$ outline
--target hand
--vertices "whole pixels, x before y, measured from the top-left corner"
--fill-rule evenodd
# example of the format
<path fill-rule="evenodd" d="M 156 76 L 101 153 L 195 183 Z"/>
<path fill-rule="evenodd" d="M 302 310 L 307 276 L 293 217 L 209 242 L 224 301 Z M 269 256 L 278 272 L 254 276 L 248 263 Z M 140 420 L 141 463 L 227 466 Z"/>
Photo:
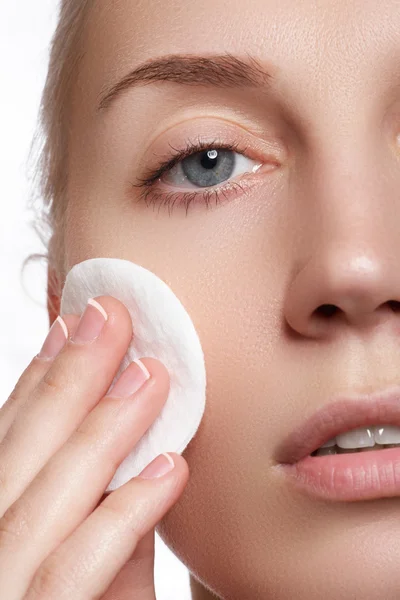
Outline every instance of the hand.
<path fill-rule="evenodd" d="M 111 493 L 104 493 L 116 470 L 159 414 L 168 396 L 169 376 L 166 367 L 156 359 L 146 358 L 142 361 L 151 376 L 138 391 L 127 397 L 118 397 L 133 390 L 128 374 L 143 378 L 143 372 L 135 362 L 129 366 L 106 397 L 108 390 L 132 339 L 132 322 L 126 307 L 112 296 L 102 296 L 95 299 L 106 313 L 89 304 L 78 328 L 79 316 L 69 315 L 63 317 L 70 336 L 67 340 L 59 321 L 55 322 L 40 354 L 34 358 L 22 375 L 10 397 L 0 410 L 0 596 L 2 600 L 154 600 L 154 528 L 181 495 L 189 477 L 188 465 L 181 455 L 170 453 L 176 468 L 158 478 L 148 479 L 136 477 Z"/>

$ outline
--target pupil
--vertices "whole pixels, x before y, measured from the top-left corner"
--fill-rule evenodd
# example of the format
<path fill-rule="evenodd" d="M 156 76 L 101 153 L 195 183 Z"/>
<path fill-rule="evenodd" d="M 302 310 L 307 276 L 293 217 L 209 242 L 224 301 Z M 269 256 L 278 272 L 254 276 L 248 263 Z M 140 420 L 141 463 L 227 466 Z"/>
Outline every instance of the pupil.
<path fill-rule="evenodd" d="M 218 160 L 218 154 L 217 150 L 213 149 L 203 153 L 201 159 L 201 165 L 206 169 L 213 169 Z"/>
<path fill-rule="evenodd" d="M 236 162 L 235 155 L 230 150 L 209 148 L 198 152 L 186 158 L 182 161 L 182 170 L 184 175 L 191 183 L 197 187 L 206 187 L 219 185 L 230 178 L 233 174 Z"/>

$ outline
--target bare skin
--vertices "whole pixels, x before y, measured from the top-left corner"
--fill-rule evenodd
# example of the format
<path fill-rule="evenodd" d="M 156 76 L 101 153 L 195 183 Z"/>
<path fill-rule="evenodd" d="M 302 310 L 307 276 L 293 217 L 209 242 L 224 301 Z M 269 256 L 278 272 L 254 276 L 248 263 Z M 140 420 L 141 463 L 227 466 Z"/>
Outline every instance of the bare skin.
<path fill-rule="evenodd" d="M 64 320 L 55 322 L 41 350 L 24 371 L 9 399 L 0 409 L 0 595 L 8 600 L 43 600 L 53 598 L 68 600 L 85 600 L 89 598 L 155 600 L 154 571 L 154 527 L 181 494 L 188 480 L 187 463 L 181 456 L 171 452 L 172 461 L 162 456 L 165 465 L 174 467 L 151 478 L 146 470 L 112 492 L 105 491 L 117 468 L 161 411 L 168 396 L 169 372 L 159 360 L 144 357 L 142 362 L 130 364 L 108 393 L 111 384 L 133 335 L 130 313 L 120 301 L 108 296 L 101 296 L 95 299 L 100 310 L 91 304 L 80 319 L 78 315 L 65 315 Z"/>
<path fill-rule="evenodd" d="M 197 434 L 183 454 L 192 472 L 184 493 L 157 526 L 158 533 L 191 572 L 193 600 L 267 600 L 374 599 L 397 600 L 400 587 L 399 503 L 397 498 L 357 503 L 318 502 L 296 491 L 273 470 L 275 448 L 288 432 L 336 395 L 384 389 L 399 381 L 399 314 L 389 309 L 388 301 L 400 301 L 399 254 L 400 188 L 400 13 L 397 0 L 352 0 L 298 1 L 252 0 L 245 2 L 171 0 L 136 2 L 97 0 L 85 30 L 84 53 L 74 89 L 71 128 L 68 201 L 63 272 L 56 273 L 60 283 L 72 265 L 97 255 L 126 258 L 152 271 L 168 283 L 192 316 L 205 352 L 208 381 L 206 413 Z M 244 59 L 251 53 L 274 77 L 270 87 L 241 89 L 159 82 L 124 89 L 102 110 L 95 110 L 102 94 L 137 66 L 153 58 L 180 53 L 206 56 L 230 52 Z M 174 208 L 137 201 L 142 190 L 131 186 L 164 158 L 200 136 L 206 142 L 240 142 L 246 161 L 231 179 L 244 185 L 207 207 L 201 186 L 172 174 L 156 183 L 158 194 L 175 193 Z M 198 194 L 187 213 L 180 201 L 187 189 Z M 330 317 L 316 310 L 323 304 L 338 308 Z"/>

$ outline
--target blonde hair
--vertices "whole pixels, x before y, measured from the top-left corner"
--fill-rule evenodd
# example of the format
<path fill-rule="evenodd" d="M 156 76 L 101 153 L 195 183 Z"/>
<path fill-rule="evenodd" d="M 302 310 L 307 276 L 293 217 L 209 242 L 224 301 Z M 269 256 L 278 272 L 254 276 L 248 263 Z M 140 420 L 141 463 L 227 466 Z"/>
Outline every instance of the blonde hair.
<path fill-rule="evenodd" d="M 37 128 L 32 143 L 29 160 L 34 160 L 33 174 L 34 184 L 31 205 L 35 214 L 33 226 L 47 250 L 47 254 L 36 254 L 27 259 L 40 257 L 45 258 L 57 273 L 64 274 L 63 245 L 63 236 L 64 222 L 67 204 L 68 166 L 68 144 L 69 126 L 68 117 L 72 87 L 83 52 L 82 40 L 89 9 L 95 0 L 60 0 L 57 26 L 51 42 L 48 70 L 41 101 Z M 39 199 L 39 209 L 36 203 Z"/>

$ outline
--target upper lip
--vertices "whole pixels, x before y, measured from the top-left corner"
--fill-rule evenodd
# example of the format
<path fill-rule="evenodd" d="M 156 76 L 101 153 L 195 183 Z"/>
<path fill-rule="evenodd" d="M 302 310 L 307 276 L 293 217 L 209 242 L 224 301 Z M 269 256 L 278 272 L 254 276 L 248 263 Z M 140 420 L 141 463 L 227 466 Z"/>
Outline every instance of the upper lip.
<path fill-rule="evenodd" d="M 358 428 L 376 424 L 381 425 L 387 424 L 400 426 L 400 386 L 386 391 L 350 397 L 340 397 L 321 408 L 309 418 L 298 428 L 293 431 L 280 443 L 276 453 L 277 462 L 293 464 L 310 454 L 330 439 L 343 432 Z"/>

